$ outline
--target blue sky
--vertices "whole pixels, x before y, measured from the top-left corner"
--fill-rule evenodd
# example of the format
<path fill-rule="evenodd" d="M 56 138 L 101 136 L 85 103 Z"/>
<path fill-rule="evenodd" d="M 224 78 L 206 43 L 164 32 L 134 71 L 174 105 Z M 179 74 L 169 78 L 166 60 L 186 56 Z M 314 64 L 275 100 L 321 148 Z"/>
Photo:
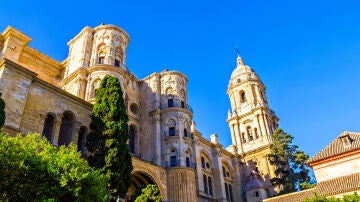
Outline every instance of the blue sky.
<path fill-rule="evenodd" d="M 295 1 L 268 1 L 264 0 L 252 1 L 235 0 L 221 1 L 127 1 L 6 1 L 0 0 L 0 30 L 4 30 L 9 24 L 32 38 L 31 46 L 57 60 L 61 61 L 66 58 L 68 51 L 67 42 L 86 26 L 94 27 L 102 23 L 116 25 L 127 31 L 130 36 L 127 58 L 127 66 L 138 78 L 142 78 L 154 72 L 159 72 L 164 69 L 177 70 L 186 74 L 189 80 L 188 87 L 189 104 L 193 107 L 198 130 L 207 138 L 213 133 L 217 133 L 221 143 L 225 146 L 231 144 L 230 132 L 226 122 L 227 112 L 230 106 L 226 92 L 230 75 L 236 64 L 236 54 L 233 48 L 237 46 L 245 63 L 255 70 L 267 88 L 267 95 L 270 105 L 280 119 L 280 127 L 294 136 L 294 143 L 311 156 L 318 152 L 335 138 L 343 129 L 360 132 L 359 82 L 360 74 L 360 1 L 315 1 L 311 0 Z"/>

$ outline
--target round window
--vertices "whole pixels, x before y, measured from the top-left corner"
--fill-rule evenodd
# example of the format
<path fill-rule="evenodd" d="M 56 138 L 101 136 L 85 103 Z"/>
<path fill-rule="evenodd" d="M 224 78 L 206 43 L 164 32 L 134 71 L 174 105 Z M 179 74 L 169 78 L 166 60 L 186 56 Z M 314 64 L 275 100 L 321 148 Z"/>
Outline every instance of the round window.
<path fill-rule="evenodd" d="M 133 102 L 130 106 L 130 109 L 132 113 L 137 114 L 138 114 L 138 106 L 134 103 Z"/>

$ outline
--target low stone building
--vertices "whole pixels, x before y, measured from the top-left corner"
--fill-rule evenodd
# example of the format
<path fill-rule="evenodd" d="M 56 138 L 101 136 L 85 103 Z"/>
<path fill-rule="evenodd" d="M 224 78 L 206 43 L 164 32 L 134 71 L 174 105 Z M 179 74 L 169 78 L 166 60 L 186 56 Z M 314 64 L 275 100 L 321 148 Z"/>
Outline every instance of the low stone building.
<path fill-rule="evenodd" d="M 264 200 L 266 202 L 279 202 L 298 201 L 302 201 L 306 198 L 313 198 L 315 193 L 319 196 L 333 196 L 340 197 L 345 194 L 352 194 L 360 191 L 360 133 L 344 131 L 326 147 L 318 153 L 308 160 L 308 164 L 313 168 L 317 182 L 316 188 L 309 189 L 302 191 L 284 195 Z"/>
<path fill-rule="evenodd" d="M 268 105 L 264 86 L 254 71 L 238 56 L 235 68 L 230 78 L 228 90 L 231 106 L 227 119 L 233 144 L 225 148 L 219 143 L 217 135 L 213 134 L 210 141 L 204 138 L 192 120 L 193 112 L 188 102 L 187 91 L 187 77 L 180 72 L 166 70 L 154 73 L 142 79 L 138 79 L 126 66 L 126 54 L 130 38 L 124 30 L 116 26 L 103 24 L 94 28 L 86 27 L 76 36 L 68 42 L 69 48 L 68 57 L 59 62 L 28 46 L 32 39 L 9 25 L 0 36 L 0 91 L 6 104 L 5 110 L 7 117 L 4 130 L 11 135 L 21 133 L 38 132 L 55 146 L 68 145 L 73 141 L 86 156 L 85 142 L 95 95 L 101 80 L 106 75 L 112 75 L 118 78 L 121 85 L 129 119 L 130 134 L 129 147 L 133 157 L 133 181 L 126 199 L 132 201 L 132 195 L 137 188 L 150 183 L 158 186 L 165 201 L 258 201 L 274 195 L 274 189 L 269 181 L 275 170 L 269 163 L 266 156 L 269 152 L 272 141 L 272 133 L 278 126 L 278 119 Z"/>

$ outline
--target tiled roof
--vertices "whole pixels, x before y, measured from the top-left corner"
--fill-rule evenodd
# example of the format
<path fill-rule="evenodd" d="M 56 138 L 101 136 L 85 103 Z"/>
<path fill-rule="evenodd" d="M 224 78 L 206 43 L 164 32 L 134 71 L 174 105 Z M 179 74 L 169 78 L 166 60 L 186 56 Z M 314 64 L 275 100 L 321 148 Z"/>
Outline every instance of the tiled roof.
<path fill-rule="evenodd" d="M 336 138 L 326 147 L 311 158 L 309 159 L 308 163 L 314 162 L 320 160 L 325 159 L 329 157 L 335 156 L 340 154 L 360 148 L 360 133 L 351 132 L 345 131 L 344 131 Z M 350 144 L 348 147 L 344 146 L 343 140 L 341 139 L 347 136 L 350 138 Z"/>
<path fill-rule="evenodd" d="M 305 191 L 296 192 L 267 199 L 264 200 L 264 202 L 287 202 L 291 201 L 292 202 L 303 201 L 306 197 L 311 198 L 313 197 L 315 192 L 316 192 L 318 196 L 330 196 L 357 191 L 360 189 L 360 173 L 357 173 L 349 175 L 340 177 L 332 179 L 318 183 L 316 187 L 311 189 L 303 190 Z"/>

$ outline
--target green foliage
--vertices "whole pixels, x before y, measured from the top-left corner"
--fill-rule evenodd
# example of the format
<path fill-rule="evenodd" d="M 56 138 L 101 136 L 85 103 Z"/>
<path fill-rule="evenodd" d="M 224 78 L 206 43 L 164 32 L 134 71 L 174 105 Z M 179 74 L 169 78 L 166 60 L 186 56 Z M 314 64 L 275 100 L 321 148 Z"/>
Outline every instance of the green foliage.
<path fill-rule="evenodd" d="M 5 103 L 3 99 L 1 97 L 2 94 L 0 92 L 0 129 L 1 129 L 5 122 L 6 117 L 5 114 L 5 109 L 4 111 L 5 107 Z"/>
<path fill-rule="evenodd" d="M 276 167 L 275 173 L 276 177 L 272 178 L 271 181 L 273 185 L 280 188 L 281 190 L 279 194 L 284 194 L 304 189 L 313 187 L 315 183 L 311 183 L 309 175 L 310 169 L 306 164 L 306 162 L 309 158 L 308 154 L 305 154 L 302 150 L 298 150 L 298 146 L 292 144 L 293 137 L 289 134 L 285 132 L 279 127 L 273 134 L 273 139 L 274 141 L 271 150 L 271 152 L 268 157 L 270 164 Z"/>
<path fill-rule="evenodd" d="M 126 194 L 127 190 L 131 183 L 131 178 L 132 164 L 127 141 L 129 137 L 128 126 L 128 118 L 123 98 L 122 97 L 123 94 L 118 79 L 112 76 L 105 76 L 101 82 L 100 86 L 96 94 L 96 101 L 91 116 L 92 120 L 90 124 L 90 132 L 87 137 L 87 147 L 90 154 L 88 161 L 90 166 L 91 166 L 99 170 L 109 176 L 108 189 L 112 194 L 113 197 L 119 197 L 123 198 Z"/>
<path fill-rule="evenodd" d="M 106 193 L 106 176 L 101 174 L 90 167 L 85 160 L 81 159 L 81 155 L 77 150 L 76 145 L 70 144 L 70 147 L 54 147 L 45 139 L 40 139 L 39 134 L 19 135 L 15 137 L 11 137 L 1 132 L 0 135 L 0 201 L 38 201 L 42 200 L 63 201 L 101 201 Z"/>
<path fill-rule="evenodd" d="M 304 202 L 360 202 L 360 197 L 355 191 L 354 194 L 347 195 L 343 195 L 343 197 L 341 198 L 336 198 L 332 196 L 332 197 L 319 196 L 315 193 L 314 192 L 314 197 L 310 198 L 306 198 L 305 197 Z"/>
<path fill-rule="evenodd" d="M 161 197 L 160 192 L 156 185 L 150 184 L 148 184 L 142 191 L 141 195 L 136 198 L 135 202 L 161 202 L 162 200 L 162 195 Z"/>

